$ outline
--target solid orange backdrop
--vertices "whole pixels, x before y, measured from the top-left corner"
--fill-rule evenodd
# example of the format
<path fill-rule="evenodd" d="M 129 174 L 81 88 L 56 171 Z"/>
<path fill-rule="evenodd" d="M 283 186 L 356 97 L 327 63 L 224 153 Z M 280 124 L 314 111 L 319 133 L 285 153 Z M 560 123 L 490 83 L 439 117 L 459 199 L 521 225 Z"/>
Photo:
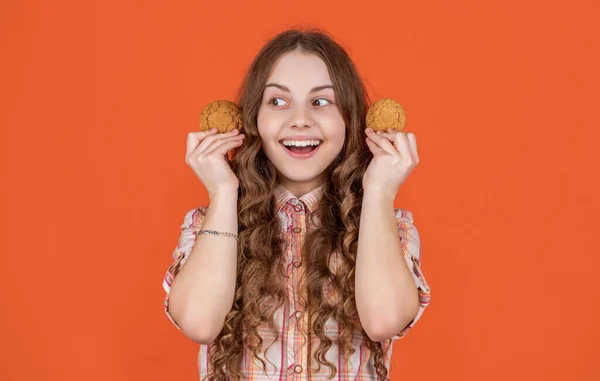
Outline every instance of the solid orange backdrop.
<path fill-rule="evenodd" d="M 198 346 L 176 331 L 164 314 L 162 280 L 177 241 L 185 212 L 208 201 L 205 190 L 184 161 L 186 134 L 197 129 L 200 109 L 214 99 L 232 99 L 242 76 L 259 48 L 274 34 L 292 25 L 319 26 L 332 33 L 353 57 L 374 99 L 391 97 L 403 104 L 407 114 L 407 130 L 416 134 L 421 162 L 400 190 L 395 206 L 411 210 L 420 233 L 423 269 L 432 289 L 432 302 L 414 329 L 394 346 L 391 380 L 600 380 L 598 313 L 598 176 L 598 39 L 599 35 L 597 1 L 413 1 L 210 2 L 188 1 L 5 1 L 0 4 L 0 50 L 2 201 L 2 292 L 0 380 L 197 380 L 195 363 Z"/>

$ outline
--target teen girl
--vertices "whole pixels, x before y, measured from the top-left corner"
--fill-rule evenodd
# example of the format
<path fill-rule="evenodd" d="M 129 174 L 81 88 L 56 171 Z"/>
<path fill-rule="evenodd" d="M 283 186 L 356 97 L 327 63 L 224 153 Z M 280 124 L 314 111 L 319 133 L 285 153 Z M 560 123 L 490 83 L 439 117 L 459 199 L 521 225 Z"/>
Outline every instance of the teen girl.
<path fill-rule="evenodd" d="M 274 37 L 259 51 L 244 79 L 236 102 L 243 111 L 243 133 L 189 132 L 185 159 L 208 191 L 210 206 L 192 209 L 185 216 L 181 235 L 163 284 L 167 294 L 164 301 L 165 312 L 178 329 L 200 345 L 197 366 L 201 380 L 331 380 L 388 380 L 392 341 L 403 337 L 420 317 L 429 302 L 430 289 L 420 269 L 420 243 L 411 212 L 392 206 L 397 192 L 419 161 L 413 133 L 392 132 L 374 133 L 363 126 L 370 101 L 357 71 L 344 49 L 324 32 L 289 30 Z M 225 154 L 233 149 L 231 163 Z"/>

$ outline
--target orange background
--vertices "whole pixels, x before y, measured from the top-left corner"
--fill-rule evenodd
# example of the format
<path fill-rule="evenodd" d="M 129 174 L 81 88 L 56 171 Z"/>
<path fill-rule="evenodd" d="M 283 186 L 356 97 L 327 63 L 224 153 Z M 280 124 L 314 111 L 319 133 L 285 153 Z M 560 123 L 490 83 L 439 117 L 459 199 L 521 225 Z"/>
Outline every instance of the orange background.
<path fill-rule="evenodd" d="M 205 190 L 184 161 L 186 134 L 197 129 L 200 109 L 214 99 L 232 99 L 242 76 L 259 48 L 274 34 L 294 24 L 321 27 L 331 32 L 353 57 L 374 98 L 397 98 L 407 111 L 407 130 L 416 134 L 421 163 L 400 190 L 395 206 L 411 209 L 421 236 L 423 269 L 433 291 L 431 304 L 411 333 L 394 345 L 391 380 L 600 380 L 598 312 L 598 211 L 598 170 L 599 7 L 597 1 L 428 1 L 349 2 L 343 1 L 288 2 L 112 1 L 3 1 L 0 6 L 0 50 L 2 203 L 2 292 L 0 380 L 196 380 L 197 345 L 175 330 L 164 314 L 162 282 L 186 212 L 208 202 Z"/>

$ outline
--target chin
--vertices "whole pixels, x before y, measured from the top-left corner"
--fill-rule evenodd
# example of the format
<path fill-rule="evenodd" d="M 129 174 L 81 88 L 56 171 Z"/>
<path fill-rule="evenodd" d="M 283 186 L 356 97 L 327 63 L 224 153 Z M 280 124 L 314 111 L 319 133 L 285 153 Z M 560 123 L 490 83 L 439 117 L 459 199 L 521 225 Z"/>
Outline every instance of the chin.
<path fill-rule="evenodd" d="M 300 168 L 296 171 L 292 171 L 288 168 L 284 171 L 282 171 L 278 168 L 280 175 L 291 181 L 299 183 L 303 183 L 313 181 L 321 176 L 322 171 L 315 171 L 314 168 Z"/>

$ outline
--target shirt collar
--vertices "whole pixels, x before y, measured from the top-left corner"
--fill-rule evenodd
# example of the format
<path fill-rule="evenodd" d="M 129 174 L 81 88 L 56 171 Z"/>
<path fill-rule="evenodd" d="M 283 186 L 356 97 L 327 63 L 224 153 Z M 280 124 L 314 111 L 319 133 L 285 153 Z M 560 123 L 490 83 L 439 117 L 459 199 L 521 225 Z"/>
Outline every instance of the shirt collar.
<path fill-rule="evenodd" d="M 305 204 L 309 212 L 313 213 L 312 212 L 317 209 L 320 200 L 322 196 L 324 190 L 327 184 L 325 183 L 305 194 L 297 198 Z M 289 201 L 297 197 L 282 186 L 278 185 L 275 190 L 275 194 L 277 207 L 277 212 L 279 212 L 284 205 Z"/>

